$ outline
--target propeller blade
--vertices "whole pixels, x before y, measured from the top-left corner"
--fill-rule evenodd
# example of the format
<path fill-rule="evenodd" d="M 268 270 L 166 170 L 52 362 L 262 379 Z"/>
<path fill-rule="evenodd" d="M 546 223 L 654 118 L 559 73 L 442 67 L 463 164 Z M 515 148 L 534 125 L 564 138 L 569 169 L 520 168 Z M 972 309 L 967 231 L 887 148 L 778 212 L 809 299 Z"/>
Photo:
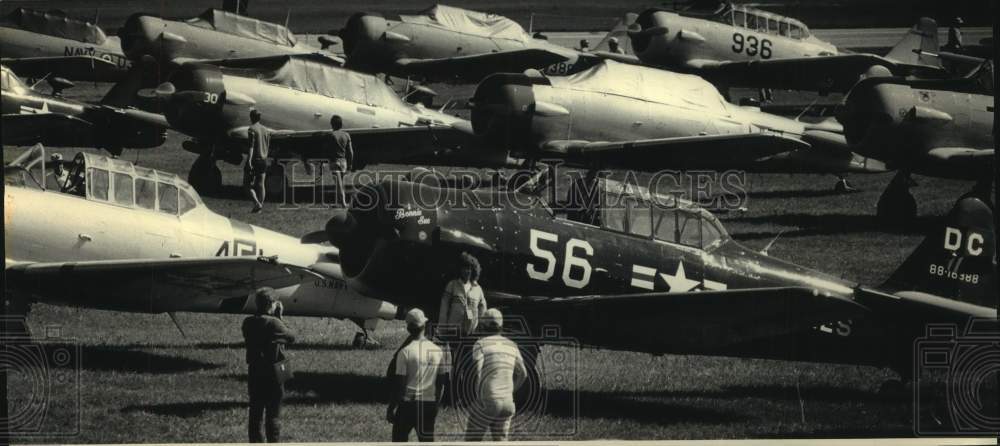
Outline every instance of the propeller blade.
<path fill-rule="evenodd" d="M 299 241 L 304 244 L 320 244 L 328 242 L 328 236 L 326 231 L 316 231 L 303 235 Z"/>

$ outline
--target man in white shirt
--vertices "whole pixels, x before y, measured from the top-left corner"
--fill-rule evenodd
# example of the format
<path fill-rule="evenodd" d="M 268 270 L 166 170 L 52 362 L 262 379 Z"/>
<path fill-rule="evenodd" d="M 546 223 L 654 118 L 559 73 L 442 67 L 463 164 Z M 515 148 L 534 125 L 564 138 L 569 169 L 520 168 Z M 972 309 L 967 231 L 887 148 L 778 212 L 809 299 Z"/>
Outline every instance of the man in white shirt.
<path fill-rule="evenodd" d="M 450 372 L 449 354 L 424 336 L 427 318 L 421 309 L 411 309 L 405 317 L 410 337 L 395 355 L 395 387 L 393 397 L 387 409 L 386 419 L 393 424 L 392 442 L 404 442 L 408 440 L 410 431 L 416 429 L 418 440 L 422 442 L 434 441 L 434 429 L 439 402 Z"/>
<path fill-rule="evenodd" d="M 511 421 L 515 413 L 514 393 L 524 382 L 527 376 L 527 370 L 517 345 L 509 339 L 501 335 L 503 320 L 502 312 L 494 308 L 486 311 L 481 321 L 483 331 L 487 336 L 477 341 L 473 347 L 472 352 L 476 380 L 477 400 L 469 409 L 466 441 L 482 441 L 486 430 L 490 430 L 493 441 L 507 441 L 509 434 Z"/>

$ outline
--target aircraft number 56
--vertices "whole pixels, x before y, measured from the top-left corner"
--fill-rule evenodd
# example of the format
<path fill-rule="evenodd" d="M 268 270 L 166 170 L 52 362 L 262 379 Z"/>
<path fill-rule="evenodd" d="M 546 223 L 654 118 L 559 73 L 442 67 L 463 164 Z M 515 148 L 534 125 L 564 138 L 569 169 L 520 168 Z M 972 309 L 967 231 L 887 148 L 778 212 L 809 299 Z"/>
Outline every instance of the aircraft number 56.
<path fill-rule="evenodd" d="M 589 242 L 577 239 L 570 239 L 565 245 L 564 258 L 561 278 L 565 285 L 574 288 L 584 288 L 589 282 L 592 271 L 592 267 L 586 258 L 575 256 L 577 251 L 582 251 L 586 257 L 593 256 L 593 248 Z M 541 242 L 558 243 L 558 235 L 542 231 L 531 229 L 529 239 L 529 248 L 534 256 L 544 261 L 544 267 L 540 264 L 527 264 L 526 269 L 530 278 L 542 281 L 549 281 L 555 274 L 557 260 L 554 252 L 539 245 Z"/>
<path fill-rule="evenodd" d="M 756 56 L 758 53 L 762 59 L 770 59 L 772 55 L 771 47 L 772 43 L 769 39 L 759 39 L 753 35 L 749 35 L 745 36 L 739 33 L 733 33 L 733 40 L 734 43 L 731 48 L 734 53 L 740 53 L 744 52 L 749 56 Z"/>

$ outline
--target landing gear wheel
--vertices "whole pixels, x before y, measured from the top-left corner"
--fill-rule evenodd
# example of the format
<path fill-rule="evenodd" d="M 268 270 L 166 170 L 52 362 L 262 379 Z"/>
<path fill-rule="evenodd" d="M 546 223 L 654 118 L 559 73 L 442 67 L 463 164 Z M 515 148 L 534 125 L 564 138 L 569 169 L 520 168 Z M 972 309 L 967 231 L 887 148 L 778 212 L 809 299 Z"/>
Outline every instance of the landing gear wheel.
<path fill-rule="evenodd" d="M 207 195 L 215 194 L 221 190 L 222 186 L 222 175 L 220 170 L 211 156 L 205 155 L 201 155 L 196 159 L 189 172 L 188 181 L 199 193 Z"/>
<path fill-rule="evenodd" d="M 265 200 L 273 202 L 284 202 L 286 197 L 291 198 L 288 194 L 294 193 L 294 189 L 289 187 L 286 181 L 284 167 L 279 164 L 275 164 L 268 167 L 265 178 Z"/>
<path fill-rule="evenodd" d="M 360 349 L 377 349 L 381 347 L 381 344 L 376 340 L 370 337 L 368 333 L 364 332 L 358 332 L 355 336 L 352 343 L 353 348 Z"/>
<path fill-rule="evenodd" d="M 834 186 L 833 190 L 838 193 L 845 193 L 857 191 L 855 187 L 849 183 L 847 179 L 843 177 L 840 177 Z"/>

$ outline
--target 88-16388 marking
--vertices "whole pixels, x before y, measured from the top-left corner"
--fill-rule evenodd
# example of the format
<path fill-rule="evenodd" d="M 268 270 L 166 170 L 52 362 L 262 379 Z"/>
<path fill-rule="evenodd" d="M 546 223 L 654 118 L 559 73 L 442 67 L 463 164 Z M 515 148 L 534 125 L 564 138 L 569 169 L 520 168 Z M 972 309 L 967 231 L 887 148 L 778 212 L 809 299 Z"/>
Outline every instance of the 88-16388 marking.
<path fill-rule="evenodd" d="M 944 277 L 965 282 L 972 284 L 977 284 L 979 281 L 979 274 L 962 273 L 952 270 L 950 270 L 943 265 L 935 264 L 929 264 L 929 273 L 935 276 Z"/>

